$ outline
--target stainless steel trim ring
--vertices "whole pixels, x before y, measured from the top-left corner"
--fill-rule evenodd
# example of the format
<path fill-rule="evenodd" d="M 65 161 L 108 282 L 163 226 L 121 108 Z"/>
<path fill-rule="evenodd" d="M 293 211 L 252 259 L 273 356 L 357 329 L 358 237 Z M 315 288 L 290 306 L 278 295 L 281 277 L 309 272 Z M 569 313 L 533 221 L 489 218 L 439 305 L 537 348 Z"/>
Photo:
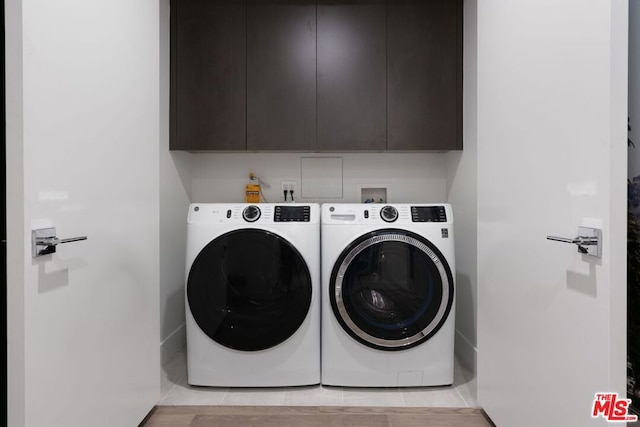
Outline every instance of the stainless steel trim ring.
<path fill-rule="evenodd" d="M 449 298 L 449 280 L 446 270 L 439 257 L 435 254 L 433 250 L 422 242 L 410 236 L 399 233 L 388 233 L 374 236 L 362 242 L 350 251 L 339 266 L 335 281 L 335 299 L 338 311 L 341 317 L 348 327 L 359 337 L 365 341 L 381 347 L 395 348 L 407 346 L 421 340 L 435 329 L 447 313 L 447 302 Z M 442 301 L 434 319 L 422 330 L 412 336 L 397 340 L 382 339 L 371 335 L 364 331 L 355 324 L 349 315 L 345 307 L 342 295 L 343 282 L 345 273 L 352 260 L 365 249 L 376 244 L 387 241 L 394 241 L 408 244 L 418 249 L 427 255 L 434 263 L 440 275 L 442 286 Z"/>

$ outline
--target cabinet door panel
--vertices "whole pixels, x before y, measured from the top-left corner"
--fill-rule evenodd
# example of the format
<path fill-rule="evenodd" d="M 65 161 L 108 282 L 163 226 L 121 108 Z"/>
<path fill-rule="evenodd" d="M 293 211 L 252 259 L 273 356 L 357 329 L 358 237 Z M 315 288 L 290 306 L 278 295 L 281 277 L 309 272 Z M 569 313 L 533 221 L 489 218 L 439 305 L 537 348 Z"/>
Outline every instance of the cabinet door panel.
<path fill-rule="evenodd" d="M 317 71 L 317 132 L 318 148 L 325 150 L 381 150 L 386 148 L 386 2 L 373 0 L 342 2 L 320 0 L 318 4 L 317 19 L 318 32 Z"/>
<path fill-rule="evenodd" d="M 302 0 L 267 2 L 253 0 L 248 2 L 247 19 L 247 149 L 252 150 L 277 149 L 282 150 L 308 150 L 316 148 L 316 1 Z"/>
<path fill-rule="evenodd" d="M 462 0 L 399 0 L 390 5 L 388 12 L 388 110 L 387 114 L 388 132 L 388 149 L 411 150 L 462 149 L 462 56 Z"/>
<path fill-rule="evenodd" d="M 228 0 L 181 0 L 172 2 L 172 101 L 172 116 L 171 149 L 200 150 L 222 149 L 235 150 L 246 150 L 246 5 L 244 1 Z"/>

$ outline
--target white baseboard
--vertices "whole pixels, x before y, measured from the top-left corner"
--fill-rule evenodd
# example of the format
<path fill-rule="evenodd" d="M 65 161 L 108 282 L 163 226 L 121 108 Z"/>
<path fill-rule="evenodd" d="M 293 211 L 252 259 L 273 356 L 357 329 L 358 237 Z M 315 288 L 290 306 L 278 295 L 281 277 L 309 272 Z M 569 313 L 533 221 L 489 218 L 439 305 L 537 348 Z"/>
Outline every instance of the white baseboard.
<path fill-rule="evenodd" d="M 455 341 L 455 354 L 458 359 L 463 366 L 472 373 L 475 374 L 477 365 L 477 348 L 456 328 Z"/>
<path fill-rule="evenodd" d="M 164 366 L 167 362 L 171 360 L 175 354 L 183 348 L 186 344 L 186 331 L 185 324 L 182 324 L 160 343 L 161 366 Z"/>

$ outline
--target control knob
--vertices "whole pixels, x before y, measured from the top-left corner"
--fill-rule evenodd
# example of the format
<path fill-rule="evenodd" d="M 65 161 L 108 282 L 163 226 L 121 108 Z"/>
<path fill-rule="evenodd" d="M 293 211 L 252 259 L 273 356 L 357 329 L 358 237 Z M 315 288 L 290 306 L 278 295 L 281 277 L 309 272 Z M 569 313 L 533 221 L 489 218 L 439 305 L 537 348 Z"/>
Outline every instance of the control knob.
<path fill-rule="evenodd" d="M 248 222 L 254 222 L 259 219 L 261 215 L 261 211 L 260 210 L 257 206 L 253 205 L 249 205 L 243 210 L 242 215 L 244 220 Z"/>
<path fill-rule="evenodd" d="M 397 220 L 398 216 L 398 212 L 396 208 L 392 206 L 387 205 L 382 208 L 380 214 L 382 219 L 386 222 L 393 222 Z"/>

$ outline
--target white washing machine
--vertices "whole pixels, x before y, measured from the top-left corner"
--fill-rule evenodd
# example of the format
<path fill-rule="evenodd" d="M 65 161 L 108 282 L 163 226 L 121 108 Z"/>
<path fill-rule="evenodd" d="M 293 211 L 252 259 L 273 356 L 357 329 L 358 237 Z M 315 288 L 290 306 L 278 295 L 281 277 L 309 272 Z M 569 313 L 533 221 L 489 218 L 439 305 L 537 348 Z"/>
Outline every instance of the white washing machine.
<path fill-rule="evenodd" d="M 327 385 L 377 387 L 425 386 L 448 385 L 453 383 L 455 318 L 454 251 L 453 219 L 451 205 L 444 204 L 323 204 L 321 217 L 322 297 L 322 383 Z"/>
<path fill-rule="evenodd" d="M 186 319 L 188 383 L 201 386 L 254 387 L 309 385 L 320 383 L 320 207 L 316 204 L 293 204 L 191 204 L 188 214 L 186 269 Z"/>

